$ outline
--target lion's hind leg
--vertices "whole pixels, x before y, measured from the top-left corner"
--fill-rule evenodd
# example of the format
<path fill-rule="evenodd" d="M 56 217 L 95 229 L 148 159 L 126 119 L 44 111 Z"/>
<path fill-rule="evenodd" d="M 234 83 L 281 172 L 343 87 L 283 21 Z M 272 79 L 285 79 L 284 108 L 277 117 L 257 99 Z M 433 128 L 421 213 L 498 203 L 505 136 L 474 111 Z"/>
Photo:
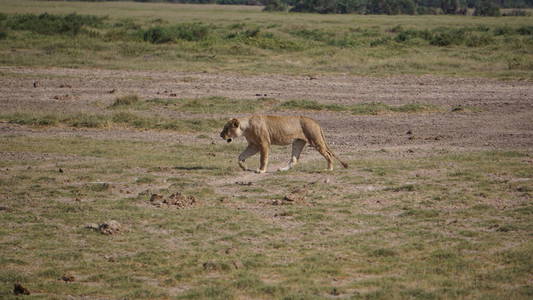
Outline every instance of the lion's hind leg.
<path fill-rule="evenodd" d="M 320 143 L 315 146 L 315 147 L 320 154 L 326 159 L 327 163 L 327 169 L 325 170 L 332 171 L 333 169 L 332 156 L 330 152 L 324 143 Z"/>
<path fill-rule="evenodd" d="M 290 169 L 296 165 L 300 157 L 300 155 L 306 144 L 306 141 L 301 139 L 297 139 L 293 142 L 292 147 L 292 151 L 291 158 L 287 166 L 279 169 L 279 171 L 286 171 Z"/>

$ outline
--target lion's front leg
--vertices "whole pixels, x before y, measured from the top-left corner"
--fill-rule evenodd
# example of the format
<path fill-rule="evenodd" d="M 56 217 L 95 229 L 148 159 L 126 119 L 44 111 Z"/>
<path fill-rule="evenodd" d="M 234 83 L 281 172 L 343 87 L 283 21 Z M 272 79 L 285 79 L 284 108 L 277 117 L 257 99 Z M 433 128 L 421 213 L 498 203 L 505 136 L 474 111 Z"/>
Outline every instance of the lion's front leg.
<path fill-rule="evenodd" d="M 260 173 L 265 173 L 267 169 L 269 153 L 269 149 L 268 145 L 261 145 L 260 152 L 260 168 L 255 172 Z"/>
<path fill-rule="evenodd" d="M 238 163 L 241 169 L 245 171 L 249 171 L 250 170 L 246 167 L 245 160 L 254 155 L 259 151 L 258 147 L 252 145 L 248 145 L 248 147 L 240 154 L 238 159 Z"/>

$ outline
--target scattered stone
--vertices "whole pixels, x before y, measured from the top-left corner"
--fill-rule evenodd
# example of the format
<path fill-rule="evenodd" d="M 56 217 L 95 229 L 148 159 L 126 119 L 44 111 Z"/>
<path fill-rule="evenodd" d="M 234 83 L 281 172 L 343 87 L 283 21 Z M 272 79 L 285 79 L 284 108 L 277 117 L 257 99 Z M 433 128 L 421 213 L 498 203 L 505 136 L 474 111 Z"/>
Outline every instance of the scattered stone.
<path fill-rule="evenodd" d="M 152 194 L 150 198 L 150 202 L 154 205 L 157 205 L 162 203 L 163 201 L 163 196 L 158 194 Z"/>
<path fill-rule="evenodd" d="M 121 224 L 116 221 L 112 220 L 105 223 L 103 223 L 98 226 L 98 230 L 103 234 L 107 235 L 111 235 L 119 233 L 121 230 Z"/>
<path fill-rule="evenodd" d="M 62 168 L 59 168 L 58 171 L 59 173 L 63 173 L 64 172 Z"/>
<path fill-rule="evenodd" d="M 108 255 L 104 255 L 104 258 L 109 262 L 116 262 L 116 258 L 113 256 Z"/>
<path fill-rule="evenodd" d="M 181 209 L 195 205 L 198 202 L 194 196 L 184 196 L 181 192 L 177 192 L 173 194 L 166 198 L 161 195 L 157 194 L 152 194 L 150 198 L 150 203 L 155 206 L 160 207 L 166 206 L 167 207 L 176 207 L 177 209 Z"/>
<path fill-rule="evenodd" d="M 308 79 L 311 80 L 316 80 L 319 79 L 315 76 L 309 76 Z"/>
<path fill-rule="evenodd" d="M 339 296 L 340 294 L 338 290 L 336 289 L 338 288 L 333 288 L 330 293 L 331 295 L 335 296 Z"/>
<path fill-rule="evenodd" d="M 458 220 L 456 219 L 454 219 L 449 221 L 448 220 L 447 225 L 449 225 L 453 224 L 458 223 Z"/>
<path fill-rule="evenodd" d="M 294 190 L 289 194 L 284 197 L 283 200 L 289 202 L 304 202 L 306 197 L 307 191 L 307 189 L 303 188 L 299 188 L 295 190 Z"/>
<path fill-rule="evenodd" d="M 292 214 L 288 212 L 284 211 L 286 212 L 282 212 L 278 214 L 279 213 L 274 214 L 274 217 L 285 217 L 292 216 Z"/>
<path fill-rule="evenodd" d="M 454 107 L 450 110 L 453 112 L 457 112 L 462 111 L 465 109 L 460 105 Z"/>
<path fill-rule="evenodd" d="M 33 87 L 36 88 L 39 86 L 39 81 L 33 81 Z"/>
<path fill-rule="evenodd" d="M 107 92 L 110 94 L 112 94 L 116 92 L 116 89 L 113 89 Z"/>
<path fill-rule="evenodd" d="M 72 86 L 68 84 L 62 84 L 58 87 L 63 88 L 72 88 Z"/>
<path fill-rule="evenodd" d="M 176 192 L 162 202 L 168 205 L 174 205 L 178 207 L 176 208 L 182 208 L 194 205 L 196 202 L 196 198 L 193 196 L 185 196 L 179 192 Z"/>
<path fill-rule="evenodd" d="M 175 93 L 170 93 L 169 96 L 173 97 L 177 97 L 177 94 Z"/>
<path fill-rule="evenodd" d="M 244 266 L 241 261 L 233 261 L 232 263 L 235 269 L 243 269 L 244 267 Z"/>
<path fill-rule="evenodd" d="M 202 264 L 204 270 L 209 271 L 214 271 L 218 269 L 218 265 L 216 263 L 212 262 L 206 262 Z"/>
<path fill-rule="evenodd" d="M 13 292 L 16 295 L 30 295 L 30 293 L 28 289 L 24 287 L 20 284 L 15 282 Z"/>
<path fill-rule="evenodd" d="M 53 99 L 58 100 L 67 100 L 71 98 L 71 96 L 67 94 L 63 95 L 57 95 L 53 97 Z"/>
<path fill-rule="evenodd" d="M 71 275 L 64 275 L 61 277 L 61 281 L 62 280 L 66 282 L 71 282 L 75 281 L 75 277 Z"/>
<path fill-rule="evenodd" d="M 282 205 L 283 203 L 283 201 L 277 199 L 273 199 L 275 200 L 272 200 L 272 205 Z"/>
<path fill-rule="evenodd" d="M 413 134 L 412 130 L 409 130 L 405 133 L 408 135 L 412 135 Z"/>
<path fill-rule="evenodd" d="M 414 150 L 410 149 L 408 149 L 407 152 L 410 153 L 414 153 Z"/>
<path fill-rule="evenodd" d="M 237 181 L 236 183 L 235 181 L 235 184 L 243 186 L 251 186 L 253 183 L 250 181 L 246 182 L 242 181 L 242 182 Z"/>
<path fill-rule="evenodd" d="M 324 183 L 329 184 L 330 183 L 330 179 L 328 178 L 327 177 L 324 181 Z"/>
<path fill-rule="evenodd" d="M 85 228 L 88 229 L 98 231 L 99 229 L 99 225 L 95 223 L 93 223 L 85 225 Z"/>
<path fill-rule="evenodd" d="M 8 207 L 4 206 L 0 206 L 0 211 L 8 211 Z"/>

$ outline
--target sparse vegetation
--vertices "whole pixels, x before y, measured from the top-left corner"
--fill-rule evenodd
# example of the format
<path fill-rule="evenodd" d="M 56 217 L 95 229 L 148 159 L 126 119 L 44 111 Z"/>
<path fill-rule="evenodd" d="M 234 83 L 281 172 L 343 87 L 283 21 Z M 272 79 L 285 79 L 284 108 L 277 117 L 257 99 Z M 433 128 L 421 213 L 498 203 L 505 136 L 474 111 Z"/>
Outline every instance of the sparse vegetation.
<path fill-rule="evenodd" d="M 93 6 L 89 15 L 64 14 L 71 11 L 70 7 L 82 4 L 68 3 L 52 6 L 44 1 L 34 8 L 18 12 L 13 0 L 8 0 L 3 4 L 6 9 L 0 21 L 0 37 L 7 42 L 0 44 L 1 63 L 9 65 L 54 66 L 101 66 L 130 69 L 157 69 L 193 71 L 209 71 L 220 70 L 250 73 L 277 73 L 298 74 L 303 72 L 324 73 L 342 73 L 347 71 L 352 74 L 377 76 L 395 74 L 430 74 L 511 78 L 531 78 L 529 63 L 507 64 L 518 57 L 531 62 L 531 32 L 528 17 L 506 17 L 505 23 L 485 18 L 438 16 L 399 17 L 393 22 L 386 16 L 344 15 L 340 16 L 298 15 L 298 23 L 280 13 L 268 14 L 260 12 L 260 8 L 242 10 L 226 7 L 223 18 L 216 13 L 210 15 L 210 8 L 187 6 L 165 5 L 143 6 L 141 15 L 162 15 L 161 19 L 133 17 L 105 3 Z M 141 4 L 129 2 L 128 6 L 138 15 Z M 31 49 L 44 55 L 31 55 L 26 51 L 13 51 L 13 49 Z M 202 17 L 195 18 L 198 9 Z M 415 51 L 419 54 L 411 55 Z"/>
<path fill-rule="evenodd" d="M 377 102 L 362 103 L 350 105 L 328 104 L 322 104 L 315 101 L 307 100 L 290 100 L 292 101 L 283 102 L 278 108 L 285 109 L 321 110 L 338 111 L 343 111 L 350 112 L 356 115 L 374 115 L 382 113 L 392 113 L 390 112 L 407 113 L 434 112 L 440 110 L 436 106 L 427 104 L 414 103 L 397 106 L 392 106 Z"/>
<path fill-rule="evenodd" d="M 51 115 L 41 115 L 33 113 L 17 113 L 9 115 L 0 115 L 0 119 L 5 120 L 11 123 L 23 125 L 44 126 L 63 125 L 82 128 L 101 128 L 120 127 L 122 126 L 143 129 L 156 129 L 171 130 L 181 132 L 204 132 L 210 130 L 217 129 L 223 125 L 224 120 L 204 119 L 167 119 L 159 117 L 147 117 L 137 114 L 129 112 L 117 112 L 111 115 L 81 113 L 67 116 Z"/>

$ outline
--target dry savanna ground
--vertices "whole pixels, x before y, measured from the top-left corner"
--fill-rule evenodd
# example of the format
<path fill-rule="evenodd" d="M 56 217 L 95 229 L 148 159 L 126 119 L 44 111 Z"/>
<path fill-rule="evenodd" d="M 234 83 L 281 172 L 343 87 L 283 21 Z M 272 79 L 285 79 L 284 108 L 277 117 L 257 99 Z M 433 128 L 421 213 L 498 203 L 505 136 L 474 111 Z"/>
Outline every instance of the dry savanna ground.
<path fill-rule="evenodd" d="M 0 6 L 6 14 L 30 12 L 110 14 L 109 22 L 78 36 L 48 35 L 9 27 L 0 47 L 0 299 L 75 299 L 532 299 L 533 293 L 533 92 L 530 35 L 518 34 L 530 18 L 487 18 L 436 16 L 331 16 L 264 14 L 255 8 L 129 3 L 43 2 L 6 0 Z M 319 121 L 332 149 L 351 166 L 346 170 L 336 163 L 334 171 L 324 171 L 326 161 L 312 148 L 305 148 L 300 164 L 290 171 L 276 172 L 289 161 L 290 147 L 273 147 L 267 174 L 240 171 L 236 157 L 247 146 L 243 139 L 228 144 L 218 136 L 226 119 L 253 114 L 306 115 Z M 126 36 L 120 26 L 139 30 L 155 22 L 168 26 L 179 13 L 189 22 L 207 21 L 220 31 L 260 24 L 263 36 L 234 39 L 216 31 L 208 40 L 152 44 Z M 392 27 L 412 33 L 410 25 L 434 22 L 436 26 L 476 26 L 475 38 L 490 34 L 489 44 L 436 46 L 415 36 L 407 45 L 393 39 Z M 264 47 L 286 40 L 299 46 L 291 50 Z M 340 28 L 347 31 L 328 41 L 328 34 Z M 384 35 L 379 46 L 372 46 L 374 34 Z M 315 41 L 292 36 L 293 32 L 310 35 Z M 258 166 L 257 156 L 248 161 L 250 167 Z M 345 29 L 357 20 L 361 29 Z M 142 46 L 142 52 L 122 51 Z M 204 56 L 223 49 L 219 56 Z M 509 27 L 495 28 L 505 21 Z"/>

